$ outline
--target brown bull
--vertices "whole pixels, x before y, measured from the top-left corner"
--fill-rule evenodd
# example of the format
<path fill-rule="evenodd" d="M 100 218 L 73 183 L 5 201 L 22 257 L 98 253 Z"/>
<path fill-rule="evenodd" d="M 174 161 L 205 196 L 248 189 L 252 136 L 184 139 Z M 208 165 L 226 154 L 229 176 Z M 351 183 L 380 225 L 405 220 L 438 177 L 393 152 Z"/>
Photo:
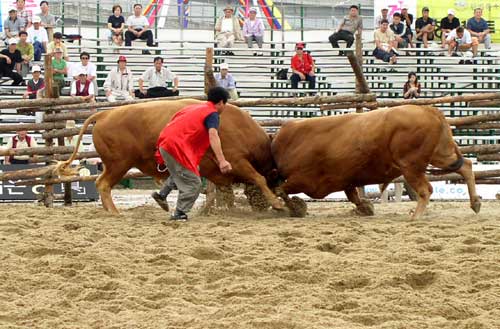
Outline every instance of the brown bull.
<path fill-rule="evenodd" d="M 111 110 L 94 114 L 86 120 L 79 134 L 78 145 L 83 133 L 90 124 L 94 121 L 93 136 L 94 145 L 104 164 L 104 170 L 97 180 L 96 185 L 101 197 L 104 209 L 115 213 L 119 213 L 111 198 L 111 188 L 119 182 L 129 169 L 134 167 L 146 174 L 158 179 L 164 179 L 169 175 L 158 171 L 154 156 L 158 137 L 161 131 L 175 113 L 188 105 L 201 102 L 196 100 L 184 100 L 151 102 L 124 106 Z M 227 104 L 225 110 L 221 115 L 221 121 L 219 133 L 223 151 L 227 159 L 231 164 L 233 169 L 230 174 L 221 174 L 214 155 L 210 147 L 200 165 L 200 174 L 220 186 L 228 186 L 236 182 L 255 184 L 262 192 L 268 202 L 274 207 L 278 209 L 282 207 L 280 201 L 267 186 L 266 176 L 273 172 L 272 157 L 270 150 L 270 138 L 260 126 L 245 112 L 234 106 Z M 75 157 L 77 146 L 71 158 L 58 166 L 58 171 L 63 172 Z"/>
<path fill-rule="evenodd" d="M 272 153 L 280 176 L 286 180 L 281 186 L 280 194 L 293 212 L 296 205 L 289 199 L 288 195 L 302 192 L 313 198 L 323 198 L 334 191 L 344 191 L 350 201 L 356 205 L 359 212 L 369 215 L 373 213 L 373 208 L 368 200 L 360 199 L 356 187 L 372 184 L 387 184 L 402 174 L 410 185 L 418 194 L 417 206 L 412 218 L 421 216 L 429 201 L 433 189 L 425 175 L 428 164 L 449 172 L 456 172 L 463 176 L 468 186 L 471 208 L 477 213 L 480 208 L 480 199 L 476 193 L 471 161 L 463 158 L 453 139 L 451 130 L 441 112 L 434 107 L 406 105 L 367 113 L 309 119 L 286 123 L 272 141 Z M 305 214 L 302 204 L 301 215 Z"/>

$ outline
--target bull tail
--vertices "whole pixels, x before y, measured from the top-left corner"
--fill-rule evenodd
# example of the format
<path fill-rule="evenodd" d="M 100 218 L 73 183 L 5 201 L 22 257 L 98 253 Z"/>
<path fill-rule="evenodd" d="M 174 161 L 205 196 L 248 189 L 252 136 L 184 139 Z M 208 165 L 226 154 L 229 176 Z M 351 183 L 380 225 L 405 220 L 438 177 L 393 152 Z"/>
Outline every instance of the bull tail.
<path fill-rule="evenodd" d="M 456 160 L 445 168 L 429 168 L 425 171 L 429 174 L 434 175 L 442 175 L 456 172 L 457 171 L 463 166 L 464 162 L 464 158 L 461 151 L 460 150 L 458 145 L 455 141 L 453 144 L 454 148 L 454 151 L 457 157 L 457 160 Z M 446 125 L 446 129 L 449 130 L 449 125 L 444 121 L 443 125 Z"/>
<path fill-rule="evenodd" d="M 74 148 L 74 150 L 71 156 L 68 160 L 64 161 L 58 161 L 53 169 L 52 174 L 56 176 L 73 176 L 79 173 L 77 169 L 70 168 L 70 164 L 75 160 L 83 135 L 86 130 L 91 123 L 96 121 L 104 112 L 100 112 L 94 114 L 87 118 L 80 130 L 78 137 L 77 142 Z"/>

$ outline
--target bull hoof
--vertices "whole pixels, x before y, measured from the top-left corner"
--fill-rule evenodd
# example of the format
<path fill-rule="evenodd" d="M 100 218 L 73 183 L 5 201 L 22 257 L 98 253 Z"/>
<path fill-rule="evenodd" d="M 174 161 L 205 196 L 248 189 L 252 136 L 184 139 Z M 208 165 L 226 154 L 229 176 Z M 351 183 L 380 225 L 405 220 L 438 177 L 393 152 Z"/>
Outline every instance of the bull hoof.
<path fill-rule="evenodd" d="M 290 212 L 290 216 L 293 217 L 305 217 L 307 212 L 307 205 L 305 201 L 296 196 L 293 196 L 287 204 L 288 207 Z"/>
<path fill-rule="evenodd" d="M 274 202 L 271 205 L 273 209 L 278 210 L 284 210 L 285 208 L 284 202 L 281 200 L 282 199 L 276 198 Z"/>
<path fill-rule="evenodd" d="M 356 211 L 359 215 L 364 216 L 372 216 L 375 214 L 373 205 L 370 201 L 366 199 L 362 199 L 360 203 L 360 204 L 357 205 Z"/>
<path fill-rule="evenodd" d="M 257 186 L 248 184 L 246 185 L 245 186 L 244 193 L 246 196 L 251 207 L 252 211 L 258 212 L 262 212 L 267 210 L 271 206 L 265 197 L 262 192 Z"/>
<path fill-rule="evenodd" d="M 481 204 L 481 202 L 479 198 L 478 198 L 471 203 L 471 208 L 476 214 L 480 212 Z"/>

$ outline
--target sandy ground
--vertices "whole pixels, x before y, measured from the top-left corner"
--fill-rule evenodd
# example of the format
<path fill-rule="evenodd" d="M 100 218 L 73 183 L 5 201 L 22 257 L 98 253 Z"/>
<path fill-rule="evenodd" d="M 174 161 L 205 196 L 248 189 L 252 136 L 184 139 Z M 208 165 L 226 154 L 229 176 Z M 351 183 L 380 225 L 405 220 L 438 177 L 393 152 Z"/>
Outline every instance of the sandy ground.
<path fill-rule="evenodd" d="M 50 210 L 34 205 L 0 205 L 0 328 L 7 328 L 287 328 L 416 328 L 491 329 L 500 328 L 500 202 L 484 203 L 481 215 L 475 216 L 465 203 L 433 202 L 423 220 L 411 221 L 407 215 L 414 203 L 376 205 L 377 215 L 369 219 L 354 216 L 350 203 L 309 203 L 309 215 L 302 219 L 290 219 L 272 212 L 254 214 L 243 205 L 232 211 L 219 211 L 218 215 L 193 217 L 189 223 L 173 223 L 165 221 L 168 215 L 159 208 L 149 204 L 125 210 L 121 217 L 112 217 L 92 204 Z"/>

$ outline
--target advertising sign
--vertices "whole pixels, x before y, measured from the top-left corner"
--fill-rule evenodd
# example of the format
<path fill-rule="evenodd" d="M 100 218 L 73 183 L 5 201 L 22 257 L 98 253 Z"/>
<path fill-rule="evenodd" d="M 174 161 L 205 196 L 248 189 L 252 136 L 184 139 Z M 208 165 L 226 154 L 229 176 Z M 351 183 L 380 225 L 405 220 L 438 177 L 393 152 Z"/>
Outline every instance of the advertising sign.
<path fill-rule="evenodd" d="M 382 1 L 374 1 L 374 19 L 381 15 L 381 11 L 384 7 L 389 9 L 388 14 L 389 17 L 392 17 L 395 12 L 401 12 L 401 9 L 405 4 L 408 8 L 408 13 L 412 14 L 414 18 L 415 23 L 416 18 L 421 16 L 417 14 L 417 0 L 405 0 L 407 1 L 399 0 L 386 0 Z M 374 23 L 375 25 L 375 20 Z"/>

